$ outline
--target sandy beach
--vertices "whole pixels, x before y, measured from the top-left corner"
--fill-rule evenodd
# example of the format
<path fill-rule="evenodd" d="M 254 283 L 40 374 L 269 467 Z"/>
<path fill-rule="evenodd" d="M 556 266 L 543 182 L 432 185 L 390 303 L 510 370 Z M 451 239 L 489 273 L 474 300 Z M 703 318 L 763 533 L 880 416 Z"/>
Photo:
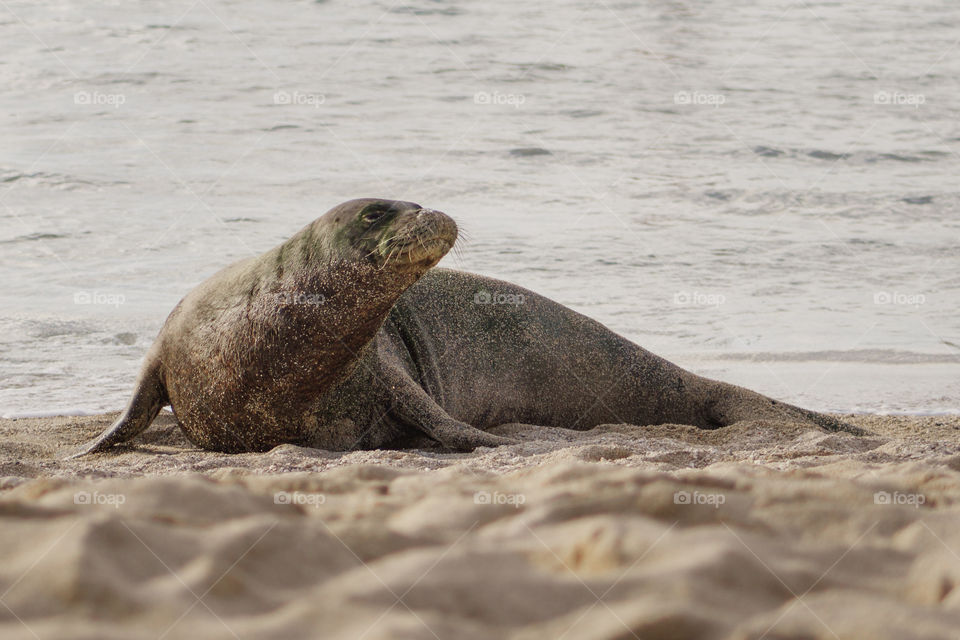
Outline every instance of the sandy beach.
<path fill-rule="evenodd" d="M 182 437 L 172 415 L 165 414 L 131 446 L 88 458 L 61 461 L 58 454 L 103 429 L 113 416 L 0 420 L 0 636 L 7 638 L 697 638 L 955 638 L 960 622 L 960 417 L 847 416 L 876 435 L 862 438 L 810 430 L 800 425 L 751 422 L 709 432 L 682 425 L 606 425 L 584 433 L 516 424 L 500 428 L 523 444 L 459 455 L 426 450 L 333 452 L 284 445 L 264 454 L 224 455 L 197 450 Z"/>

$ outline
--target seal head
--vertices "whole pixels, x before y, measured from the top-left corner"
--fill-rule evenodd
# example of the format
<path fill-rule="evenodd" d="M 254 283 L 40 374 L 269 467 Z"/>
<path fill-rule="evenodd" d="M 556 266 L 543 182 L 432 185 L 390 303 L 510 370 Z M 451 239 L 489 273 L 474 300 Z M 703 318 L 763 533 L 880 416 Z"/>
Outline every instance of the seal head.
<path fill-rule="evenodd" d="M 314 238 L 333 238 L 332 253 L 339 253 L 359 262 L 366 260 L 379 269 L 390 268 L 397 272 L 412 272 L 420 274 L 437 263 L 455 243 L 457 236 L 457 226 L 451 218 L 436 210 L 425 209 L 414 203 L 375 199 L 357 199 L 339 205 L 310 225 L 321 228 Z"/>

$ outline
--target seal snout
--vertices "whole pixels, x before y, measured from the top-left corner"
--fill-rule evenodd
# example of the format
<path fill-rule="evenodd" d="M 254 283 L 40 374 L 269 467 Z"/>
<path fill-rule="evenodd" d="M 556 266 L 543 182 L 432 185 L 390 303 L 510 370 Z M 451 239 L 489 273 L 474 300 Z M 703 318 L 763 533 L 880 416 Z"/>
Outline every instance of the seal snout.
<path fill-rule="evenodd" d="M 416 212 L 413 223 L 414 227 L 414 233 L 426 240 L 432 238 L 438 241 L 447 241 L 451 247 L 455 242 L 458 235 L 458 228 L 454 220 L 442 212 L 432 209 L 421 209 Z"/>
<path fill-rule="evenodd" d="M 430 267 L 437 263 L 452 247 L 457 239 L 458 229 L 454 220 L 442 212 L 432 209 L 418 208 L 401 213 L 396 218 L 388 236 L 381 243 L 381 249 L 387 263 L 394 263 L 399 266 Z"/>

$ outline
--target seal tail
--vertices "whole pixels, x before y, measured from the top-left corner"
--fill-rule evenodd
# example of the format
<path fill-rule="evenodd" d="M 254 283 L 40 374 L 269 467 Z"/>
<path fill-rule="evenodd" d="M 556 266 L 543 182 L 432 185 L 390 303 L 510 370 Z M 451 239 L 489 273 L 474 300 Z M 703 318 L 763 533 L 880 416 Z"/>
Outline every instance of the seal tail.
<path fill-rule="evenodd" d="M 119 418 L 105 431 L 66 456 L 68 458 L 78 457 L 108 449 L 115 444 L 128 441 L 145 430 L 157 416 L 163 406 L 169 402 L 162 375 L 162 369 L 159 357 L 151 353 L 142 369 L 133 396 Z"/>
<path fill-rule="evenodd" d="M 805 409 L 779 401 L 749 390 L 725 383 L 714 383 L 714 401 L 708 404 L 708 420 L 713 428 L 725 426 L 744 420 L 769 419 L 785 419 L 812 423 L 824 430 L 832 432 L 843 432 L 859 436 L 872 435 L 869 431 L 842 421 L 832 416 Z"/>
<path fill-rule="evenodd" d="M 872 435 L 868 431 L 845 422 L 829 415 L 819 413 L 790 405 L 787 405 L 792 409 L 799 412 L 805 417 L 827 431 L 836 432 L 844 432 L 859 436 Z"/>

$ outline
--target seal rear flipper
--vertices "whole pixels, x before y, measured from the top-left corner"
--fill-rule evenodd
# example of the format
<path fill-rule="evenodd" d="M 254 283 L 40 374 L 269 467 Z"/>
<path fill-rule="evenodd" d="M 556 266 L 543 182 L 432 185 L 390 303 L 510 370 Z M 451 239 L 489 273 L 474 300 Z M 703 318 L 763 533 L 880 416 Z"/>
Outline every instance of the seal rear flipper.
<path fill-rule="evenodd" d="M 746 389 L 717 381 L 714 394 L 715 398 L 708 404 L 707 417 L 711 424 L 706 428 L 714 428 L 726 426 L 745 420 L 787 420 L 811 423 L 826 431 L 835 432 L 843 432 L 858 436 L 874 435 L 867 431 L 827 415 L 785 403 Z"/>
<path fill-rule="evenodd" d="M 64 458 L 74 458 L 108 449 L 115 444 L 128 441 L 148 428 L 168 400 L 166 390 L 161 377 L 161 368 L 158 360 L 154 359 L 143 368 L 134 395 L 121 415 L 108 429 L 95 438 L 67 454 Z"/>
<path fill-rule="evenodd" d="M 868 436 L 875 435 L 864 429 L 855 426 L 829 415 L 819 413 L 790 405 L 785 405 L 792 409 L 798 411 L 808 419 L 827 431 L 836 432 L 843 432 L 858 436 Z"/>

